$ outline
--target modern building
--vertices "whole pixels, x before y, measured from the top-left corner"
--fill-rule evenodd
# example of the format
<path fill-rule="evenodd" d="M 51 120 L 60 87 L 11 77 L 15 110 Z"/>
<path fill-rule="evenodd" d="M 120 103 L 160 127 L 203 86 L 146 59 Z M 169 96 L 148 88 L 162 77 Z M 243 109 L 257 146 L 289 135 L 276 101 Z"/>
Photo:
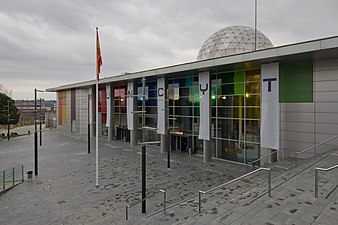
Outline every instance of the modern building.
<path fill-rule="evenodd" d="M 293 157 L 295 152 L 311 147 L 338 134 L 338 36 L 303 42 L 289 45 L 274 47 L 271 42 L 264 34 L 249 27 L 241 26 L 223 28 L 208 38 L 201 48 L 196 61 L 142 71 L 122 74 L 104 78 L 99 81 L 99 116 L 99 135 L 107 136 L 108 140 L 122 140 L 134 145 L 141 141 L 142 123 L 142 104 L 145 100 L 145 124 L 146 142 L 160 146 L 159 151 L 166 151 L 168 145 L 174 151 L 185 151 L 203 155 L 203 162 L 209 161 L 212 157 L 244 163 L 250 162 L 273 151 L 281 151 L 279 157 Z M 57 128 L 65 131 L 87 134 L 89 122 L 91 126 L 91 134 L 95 135 L 95 89 L 96 79 L 48 89 L 46 91 L 57 92 Z M 338 141 L 333 140 L 310 151 L 311 153 L 300 155 L 300 157 L 310 157 L 313 153 L 327 150 Z"/>

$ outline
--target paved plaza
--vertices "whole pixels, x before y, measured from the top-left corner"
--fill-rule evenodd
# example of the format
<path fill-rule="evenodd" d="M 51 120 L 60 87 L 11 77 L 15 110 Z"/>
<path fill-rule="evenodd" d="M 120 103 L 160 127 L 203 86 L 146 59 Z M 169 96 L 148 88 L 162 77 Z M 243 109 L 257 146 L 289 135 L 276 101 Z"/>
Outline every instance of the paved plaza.
<path fill-rule="evenodd" d="M 0 224 L 100 224 L 103 218 L 107 224 L 125 223 L 125 204 L 133 204 L 141 199 L 141 150 L 140 146 L 130 148 L 129 143 L 118 141 L 107 142 L 106 137 L 100 137 L 99 160 L 99 187 L 95 187 L 95 139 L 92 139 L 91 155 L 87 153 L 87 143 L 86 136 L 71 135 L 54 131 L 45 131 L 43 135 L 43 145 L 39 147 L 39 176 L 34 176 L 32 182 L 25 182 L 0 196 Z M 167 204 L 172 204 L 196 195 L 200 189 L 206 189 L 216 186 L 245 173 L 247 168 L 237 164 L 220 161 L 214 161 L 208 164 L 202 164 L 202 157 L 194 155 L 190 156 L 185 153 L 173 152 L 171 159 L 171 169 L 167 169 L 166 154 L 161 154 L 159 148 L 147 147 L 147 185 L 148 193 L 154 193 L 161 189 L 167 189 Z M 9 141 L 5 140 L 0 142 L 0 167 L 4 169 L 15 165 L 24 164 L 25 171 L 33 170 L 33 134 L 25 136 L 14 138 Z M 147 202 L 148 214 L 161 208 L 162 195 L 158 193 Z M 139 218 L 146 215 L 140 215 L 141 206 L 140 204 L 130 209 L 130 217 Z"/>
<path fill-rule="evenodd" d="M 99 158 L 99 187 L 95 187 L 95 139 L 91 140 L 92 145 L 91 154 L 87 154 L 87 143 L 86 136 L 45 130 L 43 136 L 43 145 L 39 147 L 39 176 L 34 176 L 31 182 L 26 181 L 4 193 L 0 194 L 0 224 L 12 225 L 17 224 L 122 224 L 175 224 L 190 225 L 194 224 L 271 225 L 292 224 L 333 225 L 338 224 L 338 192 L 337 188 L 338 180 L 336 171 L 320 173 L 318 198 L 314 198 L 313 180 L 315 167 L 328 167 L 338 164 L 338 150 L 333 149 L 325 154 L 306 160 L 300 160 L 298 167 L 290 167 L 295 162 L 286 160 L 272 166 L 272 197 L 267 196 L 267 175 L 264 171 L 203 196 L 201 200 L 202 206 L 201 213 L 198 213 L 198 191 L 210 189 L 246 173 L 248 168 L 239 164 L 216 160 L 209 163 L 202 163 L 202 157 L 181 152 L 172 152 L 171 169 L 167 168 L 166 154 L 161 154 L 159 148 L 147 147 L 147 193 L 152 196 L 147 202 L 147 213 L 141 214 L 141 203 L 129 209 L 129 220 L 125 221 L 126 211 L 126 204 L 133 205 L 141 200 L 141 146 L 130 147 L 129 143 L 118 141 L 108 142 L 106 137 L 100 137 Z M 33 134 L 0 141 L 0 169 L 23 164 L 26 171 L 33 170 Z M 165 189 L 167 194 L 167 213 L 159 212 L 163 207 L 163 194 L 159 189 Z"/>

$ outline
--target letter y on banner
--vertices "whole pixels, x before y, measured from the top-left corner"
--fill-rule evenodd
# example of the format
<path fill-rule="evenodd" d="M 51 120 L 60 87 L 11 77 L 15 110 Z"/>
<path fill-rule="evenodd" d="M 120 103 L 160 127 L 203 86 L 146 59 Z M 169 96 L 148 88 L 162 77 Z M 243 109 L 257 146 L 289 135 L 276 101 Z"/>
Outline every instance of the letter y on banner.
<path fill-rule="evenodd" d="M 200 114 L 199 139 L 208 140 L 210 140 L 210 121 L 211 115 L 210 108 L 211 110 L 210 99 L 210 88 L 211 90 L 210 73 L 208 72 L 202 72 L 200 73 L 199 74 L 199 87 L 200 107 Z"/>

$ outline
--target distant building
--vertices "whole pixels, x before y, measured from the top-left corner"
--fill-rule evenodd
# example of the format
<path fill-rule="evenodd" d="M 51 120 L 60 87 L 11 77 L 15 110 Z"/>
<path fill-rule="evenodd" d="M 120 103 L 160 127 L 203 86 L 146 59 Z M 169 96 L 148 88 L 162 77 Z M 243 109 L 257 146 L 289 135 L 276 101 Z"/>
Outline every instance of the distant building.
<path fill-rule="evenodd" d="M 99 135 L 107 136 L 108 140 L 117 139 L 129 141 L 132 146 L 141 141 L 142 103 L 145 98 L 146 141 L 158 144 L 164 152 L 169 144 L 171 150 L 188 151 L 202 155 L 205 162 L 213 157 L 245 163 L 251 162 L 273 151 L 284 150 L 280 157 L 293 157 L 295 152 L 313 146 L 338 134 L 338 36 L 275 47 L 265 35 L 249 27 L 241 26 L 235 26 L 222 29 L 211 36 L 204 44 L 198 54 L 197 61 L 108 77 L 99 80 L 98 113 Z M 92 80 L 46 89 L 57 93 L 57 127 L 62 130 L 84 134 L 88 131 L 87 124 L 91 123 L 91 133 L 95 136 L 95 88 L 96 80 Z M 332 142 L 314 149 L 310 152 L 299 157 L 310 157 L 315 151 L 319 153 L 332 147 Z M 145 80 L 144 95 L 142 92 L 144 79 Z"/>
<path fill-rule="evenodd" d="M 20 115 L 20 120 L 19 120 L 22 125 L 27 124 L 33 124 L 35 119 L 35 101 L 33 100 L 15 100 L 15 104 L 18 109 L 19 109 Z M 54 100 L 47 100 L 41 99 L 41 108 L 40 105 L 40 100 L 37 101 L 37 120 L 40 120 L 45 121 L 45 117 L 47 112 L 50 114 L 49 112 L 55 112 L 56 110 L 56 101 Z"/>

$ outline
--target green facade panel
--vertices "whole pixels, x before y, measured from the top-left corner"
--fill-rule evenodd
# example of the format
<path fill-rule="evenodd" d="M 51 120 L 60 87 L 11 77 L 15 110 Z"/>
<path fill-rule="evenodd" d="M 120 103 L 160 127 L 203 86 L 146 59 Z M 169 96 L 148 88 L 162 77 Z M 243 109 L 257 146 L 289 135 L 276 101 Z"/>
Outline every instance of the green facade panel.
<path fill-rule="evenodd" d="M 279 96 L 280 103 L 307 102 L 313 102 L 313 62 L 302 62 L 300 63 L 281 63 L 280 65 Z"/>

